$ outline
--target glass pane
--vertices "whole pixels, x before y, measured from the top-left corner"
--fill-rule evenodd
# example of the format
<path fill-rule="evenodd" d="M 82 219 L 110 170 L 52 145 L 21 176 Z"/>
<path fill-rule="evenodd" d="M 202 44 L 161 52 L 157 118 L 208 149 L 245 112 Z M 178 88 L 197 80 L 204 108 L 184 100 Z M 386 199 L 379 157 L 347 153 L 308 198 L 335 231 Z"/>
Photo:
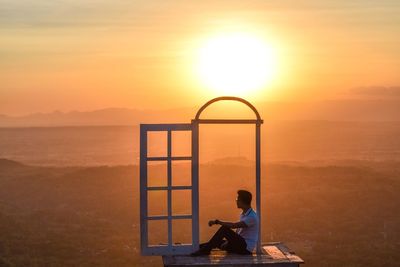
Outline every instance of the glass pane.
<path fill-rule="evenodd" d="M 172 140 L 172 156 L 191 156 L 191 131 L 172 131 L 171 136 Z"/>
<path fill-rule="evenodd" d="M 180 160 L 178 161 L 172 161 L 172 167 L 171 165 L 172 171 L 172 185 L 175 186 L 190 186 L 191 184 L 191 162 L 190 160 L 186 160 L 182 161 Z"/>
<path fill-rule="evenodd" d="M 148 223 L 148 245 L 151 246 L 158 245 L 156 246 L 163 245 L 168 245 L 168 221 L 166 220 L 149 220 Z"/>
<path fill-rule="evenodd" d="M 192 243 L 192 220 L 190 219 L 176 219 L 172 220 L 172 241 L 173 245 L 190 244 Z"/>
<path fill-rule="evenodd" d="M 161 215 L 166 215 L 168 214 L 167 203 L 167 190 L 156 190 L 154 191 L 147 191 L 148 197 L 148 216 Z"/>
<path fill-rule="evenodd" d="M 147 134 L 147 156 L 150 157 L 166 157 L 167 155 L 167 144 L 168 146 L 167 140 L 168 134 L 167 136 L 167 131 L 148 131 Z"/>
<path fill-rule="evenodd" d="M 191 190 L 173 190 L 172 193 L 172 214 L 175 215 L 191 215 L 191 206 L 192 202 L 191 197 Z"/>
<path fill-rule="evenodd" d="M 167 161 L 148 161 L 147 164 L 147 181 L 148 187 L 157 186 L 167 186 L 168 181 L 167 178 Z"/>

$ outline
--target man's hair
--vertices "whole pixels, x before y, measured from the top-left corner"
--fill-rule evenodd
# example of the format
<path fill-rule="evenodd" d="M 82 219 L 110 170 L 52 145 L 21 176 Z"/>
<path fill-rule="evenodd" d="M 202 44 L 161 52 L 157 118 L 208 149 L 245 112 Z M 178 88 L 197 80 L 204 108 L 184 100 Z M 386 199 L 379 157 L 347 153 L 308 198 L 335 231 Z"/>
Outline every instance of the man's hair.
<path fill-rule="evenodd" d="M 237 191 L 238 197 L 241 201 L 247 205 L 250 205 L 251 203 L 252 198 L 252 194 L 248 191 L 244 190 L 239 190 Z"/>

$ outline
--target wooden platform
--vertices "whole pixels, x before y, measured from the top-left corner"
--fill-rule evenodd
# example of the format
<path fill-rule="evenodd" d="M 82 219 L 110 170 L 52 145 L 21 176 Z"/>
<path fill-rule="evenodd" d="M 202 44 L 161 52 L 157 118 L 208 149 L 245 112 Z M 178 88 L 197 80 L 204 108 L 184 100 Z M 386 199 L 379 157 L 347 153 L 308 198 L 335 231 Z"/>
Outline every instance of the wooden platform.
<path fill-rule="evenodd" d="M 194 257 L 184 255 L 176 256 L 163 256 L 163 262 L 165 267 L 184 267 L 188 266 L 207 267 L 225 266 L 228 267 L 251 267 L 255 266 L 260 267 L 264 266 L 269 267 L 297 267 L 304 262 L 303 260 L 292 252 L 282 243 L 278 242 L 268 243 L 263 244 L 263 254 L 259 255 L 255 254 L 251 255 L 241 255 L 228 253 L 225 251 L 217 250 L 213 250 L 210 255 Z"/>

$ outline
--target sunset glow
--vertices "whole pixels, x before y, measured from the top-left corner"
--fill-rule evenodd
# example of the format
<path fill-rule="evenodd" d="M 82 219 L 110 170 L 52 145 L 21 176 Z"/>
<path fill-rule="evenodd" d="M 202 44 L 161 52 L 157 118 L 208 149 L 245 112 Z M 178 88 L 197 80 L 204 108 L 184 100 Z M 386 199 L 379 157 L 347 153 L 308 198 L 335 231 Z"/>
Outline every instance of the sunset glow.
<path fill-rule="evenodd" d="M 158 110 L 200 106 L 211 98 L 226 95 L 242 97 L 252 102 L 300 102 L 342 99 L 384 97 L 388 95 L 380 87 L 396 88 L 400 84 L 399 15 L 400 5 L 395 1 L 358 2 L 350 4 L 345 0 L 325 1 L 300 1 L 295 3 L 283 1 L 190 1 L 100 1 L 95 5 L 89 1 L 12 1 L 7 0 L 1 17 L 0 114 L 15 116 L 42 113 L 97 110 L 109 107 Z M 372 87 L 373 94 L 368 89 L 352 90 Z"/>
<path fill-rule="evenodd" d="M 376 267 L 400 265 L 400 36 L 400 0 L 358 1 L 339 0 L 250 1 L 114 0 L 0 0 L 0 266 L 138 266 L 149 267 L 172 266 L 293 266 Z"/>
<path fill-rule="evenodd" d="M 271 46 L 258 37 L 244 33 L 233 33 L 217 36 L 206 41 L 204 45 L 198 50 L 198 59 L 196 69 L 200 82 L 211 89 L 222 95 L 240 95 L 245 96 L 267 85 L 275 77 L 277 65 L 276 56 Z"/>

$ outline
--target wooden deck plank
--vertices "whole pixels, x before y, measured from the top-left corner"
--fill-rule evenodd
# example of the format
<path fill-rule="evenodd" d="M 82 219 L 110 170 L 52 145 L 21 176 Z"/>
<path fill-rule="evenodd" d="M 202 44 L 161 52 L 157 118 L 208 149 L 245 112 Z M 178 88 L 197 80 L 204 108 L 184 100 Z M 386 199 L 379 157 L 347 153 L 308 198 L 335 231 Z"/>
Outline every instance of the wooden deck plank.
<path fill-rule="evenodd" d="M 264 246 L 262 247 L 266 253 L 268 253 L 273 259 L 278 260 L 287 260 L 287 258 L 284 254 L 277 246 L 273 245 L 267 245 L 269 246 Z"/>
<path fill-rule="evenodd" d="M 214 267 L 218 266 L 235 267 L 241 266 L 242 267 L 272 267 L 276 266 L 283 267 L 297 267 L 304 262 L 301 258 L 296 255 L 280 243 L 275 242 L 273 243 L 268 243 L 263 245 L 264 253 L 259 255 L 255 254 L 251 255 L 241 255 L 225 252 L 227 251 L 213 250 L 210 255 L 204 256 L 192 257 L 188 255 L 163 256 L 163 262 L 165 267 L 184 267 L 188 266 L 207 267 Z"/>
<path fill-rule="evenodd" d="M 283 243 L 280 242 L 276 244 L 276 246 L 291 262 L 295 262 L 304 263 L 304 261 L 292 251 Z"/>

